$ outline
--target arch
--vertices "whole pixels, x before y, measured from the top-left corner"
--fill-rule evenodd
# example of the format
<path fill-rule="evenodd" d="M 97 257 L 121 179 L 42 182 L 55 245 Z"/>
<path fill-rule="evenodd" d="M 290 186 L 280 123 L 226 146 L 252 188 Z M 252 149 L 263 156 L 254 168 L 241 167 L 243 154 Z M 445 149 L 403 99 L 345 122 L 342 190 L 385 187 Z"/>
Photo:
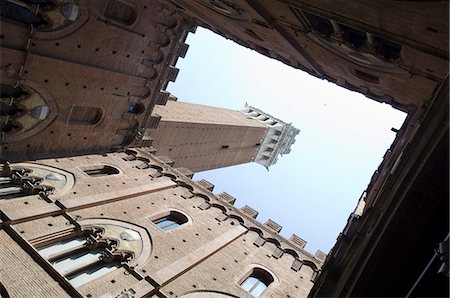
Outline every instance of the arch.
<path fill-rule="evenodd" d="M 250 232 L 251 231 L 252 231 L 258 234 L 259 236 L 264 238 L 264 234 L 262 230 L 256 227 L 253 226 L 248 228 Z"/>
<path fill-rule="evenodd" d="M 221 210 L 223 212 L 221 213 L 227 214 L 227 209 L 223 206 L 219 204 L 213 203 L 212 202 L 211 206 Z"/>
<path fill-rule="evenodd" d="M 145 94 L 140 97 L 141 100 L 145 100 L 145 99 L 149 98 L 152 93 L 152 90 L 154 89 L 150 88 L 147 84 L 144 86 L 142 87 L 145 88 L 146 92 Z"/>
<path fill-rule="evenodd" d="M 317 265 L 313 262 L 309 260 L 301 260 L 301 262 L 302 262 L 304 266 L 308 266 L 309 267 L 313 270 L 315 271 L 319 269 L 318 268 Z"/>
<path fill-rule="evenodd" d="M 60 27 L 56 30 L 50 31 L 35 31 L 32 36 L 37 39 L 46 40 L 60 39 L 73 33 L 79 29 L 85 24 L 86 24 L 89 18 L 88 11 L 88 5 L 87 0 L 78 0 L 78 14 L 75 20 L 66 23 L 64 27 Z M 70 16 L 66 9 L 66 16 L 73 19 L 74 14 L 70 11 Z"/>
<path fill-rule="evenodd" d="M 150 164 L 150 168 L 157 170 L 158 172 L 162 173 L 164 169 L 158 165 L 152 164 Z"/>
<path fill-rule="evenodd" d="M 80 225 L 78 230 L 65 233 L 57 232 L 50 235 L 46 235 L 34 240 L 32 244 L 43 258 L 47 260 L 59 274 L 67 278 L 73 287 L 80 289 L 84 285 L 90 283 L 93 279 L 103 278 L 120 267 L 125 263 L 129 266 L 135 266 L 142 263 L 149 258 L 151 251 L 151 240 L 147 230 L 139 226 L 118 220 L 108 219 L 91 218 L 78 221 Z"/>
<path fill-rule="evenodd" d="M 230 214 L 229 217 L 230 219 L 234 219 L 238 221 L 240 224 L 244 226 L 245 224 L 245 222 L 243 218 L 239 216 L 232 214 Z"/>
<path fill-rule="evenodd" d="M 10 298 L 10 296 L 6 288 L 2 283 L 1 281 L 0 283 L 0 297 L 9 298 Z"/>
<path fill-rule="evenodd" d="M 192 192 L 194 191 L 194 188 L 189 184 L 185 182 L 181 181 L 176 181 L 177 185 L 180 187 L 186 188 L 187 189 Z"/>
<path fill-rule="evenodd" d="M 149 159 L 145 157 L 138 156 L 136 159 L 144 162 L 149 163 L 151 162 L 150 159 Z"/>
<path fill-rule="evenodd" d="M 47 127 L 56 119 L 59 113 L 56 102 L 50 93 L 41 85 L 29 80 L 21 80 L 19 83 L 20 90 L 11 86 L 12 90 L 8 90 L 4 89 L 8 85 L 3 85 L 3 92 L 2 90 L 3 96 L 19 96 L 17 99 L 21 104 L 26 106 L 27 110 L 31 111 L 36 105 L 44 107 L 45 106 L 45 118 L 43 117 L 44 113 L 40 114 L 42 119 L 32 117 L 34 124 L 28 123 L 26 127 L 23 127 L 15 133 L 9 133 L 4 135 L 4 143 L 13 143 L 21 141 L 34 135 L 45 129 Z M 16 122 L 16 123 L 21 126 L 19 117 Z M 27 100 L 33 96 L 33 101 Z"/>
<path fill-rule="evenodd" d="M 274 282 L 275 278 L 271 273 L 264 269 L 260 267 L 254 267 L 251 272 L 240 284 L 241 288 L 248 292 L 254 297 L 260 297 L 267 288 Z"/>
<path fill-rule="evenodd" d="M 300 267 L 299 272 L 302 277 L 306 277 L 308 281 L 314 282 L 314 279 L 317 274 L 318 271 L 313 269 L 313 268 L 305 264 L 304 264 Z"/>
<path fill-rule="evenodd" d="M 275 245 L 279 248 L 281 248 L 281 245 L 279 241 L 273 238 L 268 238 L 265 240 L 269 243 L 271 243 Z"/>
<path fill-rule="evenodd" d="M 206 195 L 202 193 L 194 193 L 195 198 L 196 197 L 199 197 L 203 199 L 207 202 L 210 202 L 211 201 L 209 197 Z"/>
<path fill-rule="evenodd" d="M 288 254 L 294 257 L 294 259 L 298 259 L 299 257 L 297 253 L 297 252 L 294 251 L 294 250 L 287 248 L 285 248 L 284 251 L 285 254 Z"/>
<path fill-rule="evenodd" d="M 73 187 L 75 183 L 75 178 L 73 174 L 69 172 L 53 167 L 46 165 L 35 163 L 16 163 L 11 165 L 11 169 L 19 169 L 24 168 L 31 171 L 31 175 L 42 178 L 44 184 L 49 185 L 54 188 L 53 193 L 49 196 L 60 196 L 69 192 Z"/>
<path fill-rule="evenodd" d="M 4 170 L 2 174 L 2 182 L 0 185 L 0 200 L 6 200 L 35 195 L 39 193 L 45 194 L 49 197 L 53 195 L 56 197 L 68 192 L 72 189 L 75 181 L 73 174 L 56 168 L 44 165 L 31 163 L 19 163 L 10 165 L 4 162 L 3 163 Z"/>
<path fill-rule="evenodd" d="M 152 240 L 151 236 L 145 227 L 128 222 L 116 219 L 100 218 L 85 218 L 78 221 L 82 228 L 94 227 L 95 226 L 104 225 L 119 226 L 128 229 L 134 230 L 138 232 L 142 240 L 142 248 L 139 255 L 136 254 L 130 264 L 132 266 L 139 264 L 144 264 L 147 259 L 150 258 L 152 247 Z M 120 246 L 120 237 L 115 237 L 119 242 L 119 248 Z"/>
<path fill-rule="evenodd" d="M 139 115 L 141 115 L 145 110 L 145 105 L 141 102 L 131 102 L 129 106 L 128 112 L 132 114 Z"/>
<path fill-rule="evenodd" d="M 130 149 L 126 149 L 125 152 L 126 154 L 130 155 L 134 155 L 134 156 L 138 155 L 138 152 L 134 150 Z"/>
<path fill-rule="evenodd" d="M 162 175 L 169 178 L 173 181 L 176 182 L 178 177 L 175 175 L 171 173 L 167 172 L 162 172 Z"/>

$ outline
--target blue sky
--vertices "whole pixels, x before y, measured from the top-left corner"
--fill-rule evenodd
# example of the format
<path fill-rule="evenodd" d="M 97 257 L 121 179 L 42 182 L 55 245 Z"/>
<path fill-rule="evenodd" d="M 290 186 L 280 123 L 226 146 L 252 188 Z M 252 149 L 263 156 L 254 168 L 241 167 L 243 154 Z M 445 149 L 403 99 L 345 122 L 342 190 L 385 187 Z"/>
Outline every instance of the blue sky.
<path fill-rule="evenodd" d="M 400 128 L 407 114 L 391 107 L 366 98 L 364 96 L 311 76 L 301 71 L 242 47 L 203 28 L 198 28 L 196 33 L 188 36 L 187 42 L 190 47 L 185 59 L 180 59 L 177 64 L 180 72 L 175 83 L 169 84 L 168 90 L 182 101 L 239 110 L 247 103 L 301 129 L 290 154 L 283 156 L 268 172 L 262 165 L 252 163 L 196 173 L 193 180 L 206 179 L 215 185 L 214 193 L 225 191 L 237 198 L 235 205 L 239 208 L 247 204 L 259 212 L 258 220 L 263 223 L 270 218 L 283 226 L 281 235 L 288 238 L 294 233 L 308 242 L 306 250 L 312 253 L 319 249 L 327 253 L 331 249 L 375 170 L 381 162 L 382 157 L 396 136 L 391 128 Z"/>

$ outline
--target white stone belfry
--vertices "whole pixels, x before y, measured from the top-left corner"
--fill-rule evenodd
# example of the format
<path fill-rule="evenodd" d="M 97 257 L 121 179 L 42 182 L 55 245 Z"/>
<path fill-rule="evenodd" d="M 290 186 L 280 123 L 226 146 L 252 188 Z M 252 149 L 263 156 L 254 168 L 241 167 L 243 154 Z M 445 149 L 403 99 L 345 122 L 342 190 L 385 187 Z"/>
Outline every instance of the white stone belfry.
<path fill-rule="evenodd" d="M 258 109 L 247 104 L 245 106 L 241 111 L 245 115 L 254 119 L 268 126 L 268 129 L 266 134 L 260 145 L 260 149 L 255 157 L 254 161 L 262 165 L 268 169 L 272 165 L 276 163 L 278 159 L 278 155 L 282 155 L 290 153 L 292 144 L 295 144 L 295 137 L 299 134 L 300 130 Z"/>

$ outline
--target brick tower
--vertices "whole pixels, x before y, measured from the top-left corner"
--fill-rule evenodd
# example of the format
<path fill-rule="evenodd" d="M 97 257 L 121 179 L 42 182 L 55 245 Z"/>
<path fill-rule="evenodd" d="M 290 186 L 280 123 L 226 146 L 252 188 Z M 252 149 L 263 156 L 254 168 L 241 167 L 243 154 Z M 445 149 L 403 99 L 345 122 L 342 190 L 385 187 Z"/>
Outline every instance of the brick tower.
<path fill-rule="evenodd" d="M 158 154 L 169 156 L 174 159 L 176 166 L 188 168 L 196 172 L 255 161 L 267 168 L 271 165 L 276 163 L 279 154 L 286 154 L 290 152 L 290 147 L 295 141 L 295 136 L 300 132 L 296 128 L 256 108 L 247 105 L 242 111 L 238 111 L 195 104 L 172 101 L 168 101 L 165 106 L 155 106 L 154 115 L 161 117 L 158 129 L 152 129 L 148 132 L 154 140 L 152 145 L 158 150 Z"/>

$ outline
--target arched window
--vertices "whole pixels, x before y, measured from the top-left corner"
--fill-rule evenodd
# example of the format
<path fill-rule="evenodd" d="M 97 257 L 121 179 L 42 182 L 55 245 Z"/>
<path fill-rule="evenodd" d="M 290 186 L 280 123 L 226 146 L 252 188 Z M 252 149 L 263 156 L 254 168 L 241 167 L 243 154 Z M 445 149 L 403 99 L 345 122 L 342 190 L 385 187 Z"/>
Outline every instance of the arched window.
<path fill-rule="evenodd" d="M 164 231 L 169 231 L 187 222 L 188 220 L 186 216 L 178 212 L 174 211 L 170 211 L 169 214 L 152 221 L 154 224 Z"/>
<path fill-rule="evenodd" d="M 112 219 L 86 219 L 78 221 L 79 226 L 74 229 L 70 235 L 59 231 L 52 234 L 43 235 L 30 241 L 42 259 L 47 260 L 46 267 L 51 265 L 53 270 L 49 270 L 52 275 L 57 273 L 75 288 L 79 292 L 79 296 L 88 297 L 92 295 L 91 289 L 95 287 L 96 296 L 109 297 L 111 292 L 119 291 L 123 289 L 120 283 L 113 285 L 112 277 L 125 274 L 131 273 L 130 268 L 145 262 L 150 255 L 151 249 L 150 235 L 144 228 L 124 222 Z"/>
<path fill-rule="evenodd" d="M 260 297 L 265 290 L 274 280 L 272 275 L 266 271 L 260 268 L 254 268 L 252 272 L 249 277 L 248 277 L 242 282 L 241 287 L 249 293 L 254 297 Z"/>
<path fill-rule="evenodd" d="M 108 0 L 104 12 L 104 17 L 117 22 L 121 23 L 125 25 L 131 25 L 135 22 L 137 15 L 135 9 L 130 4 L 125 1 L 121 0 Z"/>
<path fill-rule="evenodd" d="M 104 166 L 97 166 L 83 169 L 84 172 L 90 176 L 95 178 L 96 177 L 100 177 L 104 176 L 115 175 L 120 173 L 118 169 L 114 167 L 106 165 L 102 165 Z"/>
<path fill-rule="evenodd" d="M 122 255 L 116 255 L 107 252 L 114 252 L 117 241 L 109 239 L 108 241 L 101 239 L 101 231 L 95 229 L 79 237 L 72 238 L 54 243 L 37 249 L 40 254 L 50 262 L 55 270 L 63 276 L 76 288 L 80 287 L 89 282 L 121 267 L 121 261 L 124 261 Z"/>
<path fill-rule="evenodd" d="M 5 200 L 12 199 L 24 196 L 34 195 L 39 193 L 47 195 L 51 193 L 54 189 L 54 187 L 48 185 L 44 185 L 40 184 L 45 180 L 41 177 L 33 176 L 32 174 L 32 170 L 23 168 L 12 169 L 7 162 L 2 162 L 4 163 L 0 163 L 0 167 L 2 171 L 0 173 L 0 201 Z"/>

